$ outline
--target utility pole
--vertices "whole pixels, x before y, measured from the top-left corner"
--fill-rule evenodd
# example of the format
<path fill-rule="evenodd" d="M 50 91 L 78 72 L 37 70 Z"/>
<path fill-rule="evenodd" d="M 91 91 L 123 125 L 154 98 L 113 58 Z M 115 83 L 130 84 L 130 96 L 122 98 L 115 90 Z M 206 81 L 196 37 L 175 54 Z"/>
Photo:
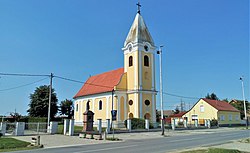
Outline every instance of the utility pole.
<path fill-rule="evenodd" d="M 53 75 L 51 72 L 50 77 L 50 83 L 49 96 L 49 101 L 48 114 L 48 120 L 47 125 L 48 129 L 47 130 L 51 129 L 50 128 L 50 121 L 51 107 L 51 102 L 52 88 L 52 83 Z"/>
<path fill-rule="evenodd" d="M 113 97 L 114 93 L 114 88 L 112 91 L 112 104 L 111 118 L 112 119 L 111 122 L 112 126 L 113 138 L 114 140 L 114 126 L 113 121 L 114 109 L 114 105 L 113 107 L 114 102 L 113 101 L 114 101 Z"/>
<path fill-rule="evenodd" d="M 157 51 L 158 56 L 159 54 L 159 59 L 160 73 L 160 95 L 161 109 L 161 121 L 162 135 L 164 135 L 164 129 L 165 131 L 164 126 L 164 121 L 163 106 L 163 94 L 162 79 L 162 47 L 164 46 L 160 46 L 159 51 Z"/>
<path fill-rule="evenodd" d="M 244 87 L 243 77 L 240 77 L 240 78 L 242 85 L 242 89 L 243 101 L 244 109 L 244 113 L 246 124 L 246 129 L 248 129 L 248 121 L 246 113 L 246 104 L 245 100 Z"/>

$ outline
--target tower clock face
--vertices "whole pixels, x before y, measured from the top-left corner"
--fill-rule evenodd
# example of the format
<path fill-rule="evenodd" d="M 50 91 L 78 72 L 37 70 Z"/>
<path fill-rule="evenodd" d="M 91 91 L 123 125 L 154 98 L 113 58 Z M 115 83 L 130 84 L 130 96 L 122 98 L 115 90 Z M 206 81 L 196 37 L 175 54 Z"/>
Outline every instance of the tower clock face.
<path fill-rule="evenodd" d="M 149 48 L 146 44 L 144 47 L 145 51 L 148 51 Z"/>

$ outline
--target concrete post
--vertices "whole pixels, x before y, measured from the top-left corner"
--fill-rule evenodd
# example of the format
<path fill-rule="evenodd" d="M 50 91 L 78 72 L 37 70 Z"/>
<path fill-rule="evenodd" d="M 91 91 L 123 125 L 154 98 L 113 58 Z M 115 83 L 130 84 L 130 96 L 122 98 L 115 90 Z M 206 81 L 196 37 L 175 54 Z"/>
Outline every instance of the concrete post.
<path fill-rule="evenodd" d="M 74 119 L 70 119 L 69 124 L 69 136 L 73 136 L 74 134 Z"/>
<path fill-rule="evenodd" d="M 197 129 L 198 125 L 198 120 L 196 118 L 195 122 L 195 126 Z"/>
<path fill-rule="evenodd" d="M 6 122 L 1 122 L 1 126 L 0 130 L 3 135 L 4 136 L 6 132 Z"/>
<path fill-rule="evenodd" d="M 99 133 L 100 135 L 102 131 L 102 119 L 98 119 L 98 124 L 97 129 Z"/>
<path fill-rule="evenodd" d="M 49 129 L 50 133 L 51 134 L 53 134 L 57 133 L 58 127 L 58 122 L 50 122 L 50 131 Z"/>
<path fill-rule="evenodd" d="M 110 133 L 110 119 L 106 119 L 107 124 L 106 122 L 107 126 L 106 129 L 106 133 Z"/>
<path fill-rule="evenodd" d="M 184 128 L 187 128 L 187 121 L 188 120 L 184 119 L 183 124 L 184 124 Z"/>
<path fill-rule="evenodd" d="M 25 123 L 26 122 L 17 122 L 16 125 L 15 134 L 16 136 L 20 136 L 24 135 Z"/>
<path fill-rule="evenodd" d="M 172 128 L 172 130 L 175 130 L 175 125 L 176 127 L 175 123 L 175 119 L 174 118 L 171 122 Z"/>
<path fill-rule="evenodd" d="M 145 129 L 148 130 L 149 130 L 149 120 L 147 118 L 145 121 Z"/>
<path fill-rule="evenodd" d="M 127 122 L 127 128 L 130 133 L 132 129 L 131 120 L 132 119 L 128 119 Z"/>
<path fill-rule="evenodd" d="M 210 120 L 211 119 L 207 120 L 207 127 L 210 128 L 211 128 L 211 124 Z"/>
<path fill-rule="evenodd" d="M 67 135 L 67 133 L 69 129 L 69 119 L 64 119 L 64 135 Z"/>

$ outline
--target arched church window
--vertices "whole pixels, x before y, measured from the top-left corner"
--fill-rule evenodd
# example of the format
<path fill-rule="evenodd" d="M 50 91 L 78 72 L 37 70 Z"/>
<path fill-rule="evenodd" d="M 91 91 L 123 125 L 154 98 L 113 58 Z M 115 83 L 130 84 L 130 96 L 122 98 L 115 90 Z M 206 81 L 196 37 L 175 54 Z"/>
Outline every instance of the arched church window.
<path fill-rule="evenodd" d="M 129 119 L 132 119 L 134 117 L 133 114 L 134 113 L 129 113 Z"/>
<path fill-rule="evenodd" d="M 144 102 L 146 106 L 149 106 L 150 105 L 150 101 L 149 100 L 145 100 L 145 102 Z"/>
<path fill-rule="evenodd" d="M 76 111 L 78 111 L 78 104 L 76 104 Z"/>
<path fill-rule="evenodd" d="M 151 115 L 148 113 L 147 112 L 144 116 L 144 119 L 150 119 Z"/>
<path fill-rule="evenodd" d="M 128 105 L 133 105 L 133 101 L 131 100 L 130 99 L 128 103 L 130 104 Z"/>
<path fill-rule="evenodd" d="M 102 110 L 102 101 L 100 99 L 99 104 L 99 110 Z"/>
<path fill-rule="evenodd" d="M 132 66 L 133 66 L 133 57 L 131 55 L 129 58 L 129 67 Z"/>
<path fill-rule="evenodd" d="M 146 54 L 144 57 L 144 66 L 148 66 L 147 67 L 149 66 L 149 58 Z"/>

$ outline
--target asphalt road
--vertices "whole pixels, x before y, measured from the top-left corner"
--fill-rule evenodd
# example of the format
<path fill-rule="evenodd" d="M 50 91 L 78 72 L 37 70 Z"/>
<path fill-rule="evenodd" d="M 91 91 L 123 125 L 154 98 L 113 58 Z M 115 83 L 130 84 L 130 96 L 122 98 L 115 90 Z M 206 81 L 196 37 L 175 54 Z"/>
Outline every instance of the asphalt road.
<path fill-rule="evenodd" d="M 161 153 L 172 152 L 184 149 L 199 147 L 204 146 L 210 146 L 225 143 L 230 141 L 249 137 L 250 135 L 248 130 L 236 130 L 234 131 L 222 132 L 203 134 L 189 135 L 181 136 L 165 137 L 153 139 L 131 140 L 122 142 L 118 142 L 102 144 L 90 145 L 86 145 L 70 147 L 54 148 L 42 149 L 26 151 L 21 151 L 18 153 L 25 153 L 23 152 L 34 153 L 69 153 L 67 152 L 74 153 L 111 153 L 109 152 L 120 153 Z"/>

